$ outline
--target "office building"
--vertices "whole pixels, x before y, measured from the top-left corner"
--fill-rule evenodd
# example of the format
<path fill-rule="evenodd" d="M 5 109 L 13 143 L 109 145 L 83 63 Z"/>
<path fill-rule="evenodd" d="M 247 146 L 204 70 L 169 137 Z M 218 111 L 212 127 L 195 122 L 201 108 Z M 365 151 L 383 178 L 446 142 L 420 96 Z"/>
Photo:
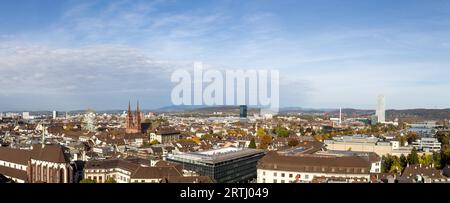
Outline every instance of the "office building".
<path fill-rule="evenodd" d="M 418 141 L 413 142 L 413 146 L 420 151 L 427 152 L 439 152 L 441 149 L 441 144 L 438 140 L 437 138 L 433 138 L 423 137 L 423 138 L 416 140 Z"/>
<path fill-rule="evenodd" d="M 251 181 L 256 178 L 256 167 L 258 160 L 262 158 L 265 154 L 263 150 L 229 147 L 206 151 L 175 154 L 170 154 L 166 159 L 167 161 L 181 164 L 185 170 L 191 171 L 203 176 L 209 176 L 217 182 L 220 183 L 243 183 Z"/>
<path fill-rule="evenodd" d="M 370 137 L 366 135 L 354 135 L 352 136 L 336 136 L 329 140 L 325 140 L 324 143 L 328 151 L 329 150 L 345 151 L 364 152 L 373 152 L 381 156 L 389 154 L 398 156 L 402 155 L 408 155 L 413 147 L 403 147 L 399 145 L 398 141 L 394 141 L 388 142 L 382 141 L 375 137 Z"/>
<path fill-rule="evenodd" d="M 28 112 L 23 112 L 22 115 L 22 119 L 27 120 L 31 119 L 30 118 L 30 113 Z"/>
<path fill-rule="evenodd" d="M 379 95 L 378 98 L 378 102 L 376 111 L 376 115 L 378 120 L 378 123 L 384 123 L 386 122 L 385 117 L 385 99 L 384 95 Z"/>
<path fill-rule="evenodd" d="M 240 118 L 243 119 L 247 118 L 247 106 L 245 105 L 240 105 Z"/>

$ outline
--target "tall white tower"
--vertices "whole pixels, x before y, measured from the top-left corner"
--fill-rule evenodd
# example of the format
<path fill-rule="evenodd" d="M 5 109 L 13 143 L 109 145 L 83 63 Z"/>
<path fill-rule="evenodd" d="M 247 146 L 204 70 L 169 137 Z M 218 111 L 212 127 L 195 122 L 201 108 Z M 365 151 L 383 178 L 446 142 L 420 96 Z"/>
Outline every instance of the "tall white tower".
<path fill-rule="evenodd" d="M 377 105 L 376 114 L 378 118 L 378 123 L 385 123 L 385 96 L 383 95 L 379 95 L 378 98 L 378 103 Z"/>
<path fill-rule="evenodd" d="M 342 123 L 342 108 L 340 108 L 339 111 L 339 125 L 343 124 Z"/>

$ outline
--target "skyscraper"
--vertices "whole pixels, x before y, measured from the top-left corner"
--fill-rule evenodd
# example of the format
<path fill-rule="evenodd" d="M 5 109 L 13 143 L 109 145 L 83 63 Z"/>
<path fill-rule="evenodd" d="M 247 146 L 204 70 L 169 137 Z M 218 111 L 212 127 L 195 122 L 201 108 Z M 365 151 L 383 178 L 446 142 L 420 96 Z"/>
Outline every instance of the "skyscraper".
<path fill-rule="evenodd" d="M 245 105 L 240 105 L 240 118 L 243 119 L 247 118 L 247 106 Z"/>
<path fill-rule="evenodd" d="M 52 117 L 54 121 L 57 117 L 58 115 L 58 112 L 57 111 L 53 111 L 52 113 Z"/>
<path fill-rule="evenodd" d="M 378 119 L 378 123 L 385 123 L 385 96 L 383 95 L 379 95 L 378 98 L 378 102 L 376 111 L 376 115 Z"/>

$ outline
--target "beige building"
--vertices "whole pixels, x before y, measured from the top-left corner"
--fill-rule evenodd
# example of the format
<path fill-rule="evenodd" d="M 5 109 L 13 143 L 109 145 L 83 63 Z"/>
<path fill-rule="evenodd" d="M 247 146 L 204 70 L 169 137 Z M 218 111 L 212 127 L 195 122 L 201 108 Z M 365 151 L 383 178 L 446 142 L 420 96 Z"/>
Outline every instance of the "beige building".
<path fill-rule="evenodd" d="M 257 183 L 310 183 L 329 178 L 330 179 L 335 179 L 339 178 L 341 182 L 351 183 L 356 182 L 370 182 L 371 172 L 373 166 L 380 167 L 380 158 L 377 156 L 373 157 L 353 156 L 328 156 L 312 154 L 294 155 L 282 155 L 277 152 L 270 152 L 258 162 L 257 171 Z"/>
<path fill-rule="evenodd" d="M 180 140 L 180 132 L 176 130 L 172 129 L 163 129 L 159 130 L 155 130 L 154 132 L 150 132 L 150 139 L 151 141 L 156 140 L 160 143 L 163 144 L 170 143 L 178 140 L 179 138 Z"/>
<path fill-rule="evenodd" d="M 344 151 L 369 152 L 373 152 L 381 156 L 389 154 L 398 156 L 403 155 L 408 155 L 411 151 L 413 147 L 401 147 L 398 141 L 383 142 L 378 140 L 378 138 L 358 135 L 354 136 L 344 136 L 336 137 L 331 140 L 325 140 L 324 143 L 327 150 Z"/>
<path fill-rule="evenodd" d="M 133 162 L 128 160 L 120 159 L 112 159 L 108 160 L 98 160 L 88 161 L 84 169 L 84 178 L 87 179 L 93 180 L 98 183 L 103 183 L 110 179 L 114 179 L 118 183 L 160 183 L 164 178 L 169 177 L 178 177 L 182 176 L 182 172 L 173 166 L 157 166 L 153 167 Z"/>

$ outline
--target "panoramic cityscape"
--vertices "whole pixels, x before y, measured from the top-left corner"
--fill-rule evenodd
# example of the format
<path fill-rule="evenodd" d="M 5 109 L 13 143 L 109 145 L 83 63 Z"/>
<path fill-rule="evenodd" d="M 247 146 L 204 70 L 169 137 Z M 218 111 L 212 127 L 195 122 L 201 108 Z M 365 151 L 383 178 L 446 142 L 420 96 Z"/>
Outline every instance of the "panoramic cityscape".
<path fill-rule="evenodd" d="M 450 183 L 450 72 L 450 27 L 450 1 L 438 1 L 327 1 L 179 1 L 175 0 L 139 1 L 126 0 L 110 1 L 79 1 L 23 0 L 1 2 L 0 11 L 0 38 L 0 183 L 186 183 L 190 184 L 203 183 L 281 184 L 298 183 Z M 266 188 L 258 192 L 268 195 L 270 191 Z"/>

